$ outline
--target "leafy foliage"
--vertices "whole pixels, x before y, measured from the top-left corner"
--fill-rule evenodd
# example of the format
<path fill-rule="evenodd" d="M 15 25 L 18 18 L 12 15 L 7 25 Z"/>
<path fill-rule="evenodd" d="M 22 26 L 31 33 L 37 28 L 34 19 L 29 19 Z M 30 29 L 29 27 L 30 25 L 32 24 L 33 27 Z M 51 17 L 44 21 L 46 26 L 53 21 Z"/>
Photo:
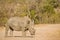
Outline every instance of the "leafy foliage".
<path fill-rule="evenodd" d="M 38 23 L 60 23 L 59 19 L 60 21 L 60 12 L 59 7 L 60 9 L 60 1 L 58 0 L 0 0 L 0 25 L 4 25 L 9 18 L 15 16 L 23 17 L 24 16 L 29 15 L 32 20 L 35 20 L 33 21 L 37 24 Z"/>

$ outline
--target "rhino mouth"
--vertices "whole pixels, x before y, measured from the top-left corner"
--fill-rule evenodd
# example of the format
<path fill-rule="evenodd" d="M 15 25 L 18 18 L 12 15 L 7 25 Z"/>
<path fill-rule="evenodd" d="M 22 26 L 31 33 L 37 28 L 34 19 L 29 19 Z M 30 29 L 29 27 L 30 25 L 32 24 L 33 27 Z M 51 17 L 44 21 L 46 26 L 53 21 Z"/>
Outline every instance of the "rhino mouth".
<path fill-rule="evenodd" d="M 36 35 L 34 34 L 36 33 L 32 34 L 30 35 Z"/>

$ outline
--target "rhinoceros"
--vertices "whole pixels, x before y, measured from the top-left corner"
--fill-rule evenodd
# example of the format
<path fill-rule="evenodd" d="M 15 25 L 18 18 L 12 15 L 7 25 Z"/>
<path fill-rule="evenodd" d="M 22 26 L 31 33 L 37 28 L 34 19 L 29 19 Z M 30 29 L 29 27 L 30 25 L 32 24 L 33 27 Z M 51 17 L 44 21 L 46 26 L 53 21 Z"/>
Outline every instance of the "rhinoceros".
<path fill-rule="evenodd" d="M 6 24 L 5 25 L 6 27 L 5 30 L 6 28 L 5 32 L 5 36 L 8 36 L 8 31 L 10 28 L 10 36 L 13 36 L 13 31 L 22 31 L 22 36 L 26 36 L 26 31 L 29 31 L 31 35 L 35 35 L 35 30 L 33 26 L 34 26 L 34 21 L 33 21 L 27 16 L 23 16 L 25 17 L 13 17 L 9 18 Z"/>

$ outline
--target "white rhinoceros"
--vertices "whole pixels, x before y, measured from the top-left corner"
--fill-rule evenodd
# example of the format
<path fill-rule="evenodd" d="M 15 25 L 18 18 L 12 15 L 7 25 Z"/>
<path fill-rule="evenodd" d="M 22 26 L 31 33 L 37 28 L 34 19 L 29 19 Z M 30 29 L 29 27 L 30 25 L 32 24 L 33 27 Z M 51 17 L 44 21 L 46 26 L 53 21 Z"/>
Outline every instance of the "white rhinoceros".
<path fill-rule="evenodd" d="M 33 28 L 34 22 L 35 21 L 33 21 L 27 16 L 23 17 L 11 17 L 7 22 L 5 25 L 6 27 L 5 36 L 8 36 L 8 31 L 10 28 L 10 34 L 12 37 L 14 29 L 16 31 L 22 31 L 22 36 L 26 36 L 26 31 L 28 30 L 29 31 L 31 35 L 35 35 L 35 29 Z"/>

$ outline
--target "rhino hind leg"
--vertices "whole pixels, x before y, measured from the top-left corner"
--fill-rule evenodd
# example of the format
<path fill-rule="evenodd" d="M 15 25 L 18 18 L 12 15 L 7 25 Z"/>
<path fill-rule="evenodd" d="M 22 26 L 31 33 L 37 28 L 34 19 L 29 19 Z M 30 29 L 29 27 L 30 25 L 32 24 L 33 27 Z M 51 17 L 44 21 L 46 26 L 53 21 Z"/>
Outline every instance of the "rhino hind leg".
<path fill-rule="evenodd" d="M 8 35 L 8 31 L 9 29 L 8 25 L 4 25 L 6 26 L 5 31 L 5 37 L 9 36 Z"/>
<path fill-rule="evenodd" d="M 10 29 L 10 36 L 13 36 L 13 28 L 9 27 Z"/>
<path fill-rule="evenodd" d="M 13 32 L 14 31 L 10 30 L 10 36 L 13 36 Z"/>

